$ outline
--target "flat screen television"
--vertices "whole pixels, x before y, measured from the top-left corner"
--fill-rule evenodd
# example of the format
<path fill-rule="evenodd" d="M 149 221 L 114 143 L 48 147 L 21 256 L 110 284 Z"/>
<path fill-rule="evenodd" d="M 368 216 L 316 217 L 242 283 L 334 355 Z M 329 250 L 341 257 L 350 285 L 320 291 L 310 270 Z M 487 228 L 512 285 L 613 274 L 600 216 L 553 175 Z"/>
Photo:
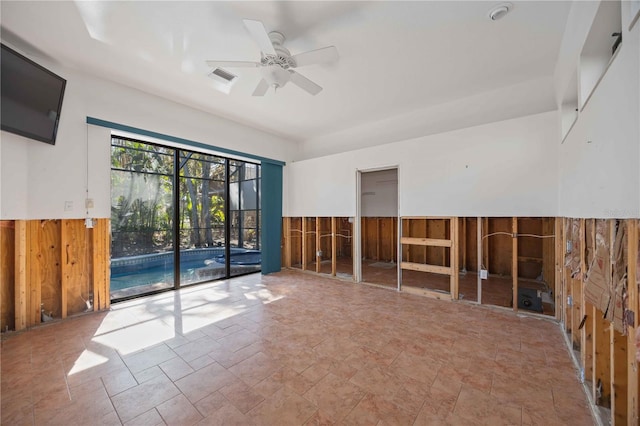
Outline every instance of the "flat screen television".
<path fill-rule="evenodd" d="M 0 69 L 1 88 L 0 93 L 0 113 L 1 129 L 22 136 L 54 145 L 57 132 L 66 84 L 66 80 L 2 44 L 1 46 Z"/>

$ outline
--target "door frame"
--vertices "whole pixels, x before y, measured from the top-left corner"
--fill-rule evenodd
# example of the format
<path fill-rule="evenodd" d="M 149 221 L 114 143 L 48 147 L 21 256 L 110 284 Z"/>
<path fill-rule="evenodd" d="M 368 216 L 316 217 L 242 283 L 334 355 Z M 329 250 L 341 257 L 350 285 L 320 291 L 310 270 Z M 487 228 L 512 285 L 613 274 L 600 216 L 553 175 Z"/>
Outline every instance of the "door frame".
<path fill-rule="evenodd" d="M 397 187 L 396 214 L 397 222 L 396 231 L 397 261 L 397 290 L 401 290 L 401 248 L 400 244 L 401 234 L 401 227 L 400 204 L 401 195 L 400 184 L 401 180 L 400 173 L 400 167 L 398 164 L 368 168 L 356 169 L 356 215 L 354 219 L 353 230 L 353 245 L 352 249 L 353 255 L 353 278 L 356 283 L 362 283 L 362 251 L 361 230 L 362 208 L 362 196 L 361 192 L 362 184 L 362 174 L 380 171 L 396 170 L 397 180 Z"/>

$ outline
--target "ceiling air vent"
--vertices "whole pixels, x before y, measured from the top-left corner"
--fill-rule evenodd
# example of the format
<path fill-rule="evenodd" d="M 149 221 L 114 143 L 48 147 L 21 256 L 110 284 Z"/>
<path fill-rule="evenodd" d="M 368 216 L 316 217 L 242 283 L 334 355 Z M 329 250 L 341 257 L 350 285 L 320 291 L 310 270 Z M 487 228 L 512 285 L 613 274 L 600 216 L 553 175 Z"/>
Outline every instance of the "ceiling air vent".
<path fill-rule="evenodd" d="M 231 88 L 238 78 L 239 77 L 221 68 L 216 68 L 207 75 L 214 81 L 214 87 L 218 90 L 226 94 L 229 94 Z"/>
<path fill-rule="evenodd" d="M 227 71 L 226 71 L 221 68 L 217 68 L 213 70 L 211 74 L 212 74 L 225 80 L 228 82 L 231 82 L 237 78 L 237 76 L 232 74 Z"/>

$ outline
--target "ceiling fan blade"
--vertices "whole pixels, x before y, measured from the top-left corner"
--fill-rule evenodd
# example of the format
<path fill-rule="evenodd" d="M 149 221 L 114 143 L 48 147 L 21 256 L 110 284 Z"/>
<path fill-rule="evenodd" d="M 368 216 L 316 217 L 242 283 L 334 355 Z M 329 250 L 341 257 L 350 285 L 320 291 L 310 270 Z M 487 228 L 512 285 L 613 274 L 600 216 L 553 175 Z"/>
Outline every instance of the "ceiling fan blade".
<path fill-rule="evenodd" d="M 272 44 L 268 34 L 262 22 L 254 20 L 244 19 L 243 21 L 245 26 L 261 50 L 265 54 L 272 55 L 276 55 L 276 52 Z"/>
<path fill-rule="evenodd" d="M 264 96 L 268 90 L 269 86 L 268 82 L 263 78 L 264 79 L 261 79 L 253 93 L 252 96 Z"/>
<path fill-rule="evenodd" d="M 223 67 L 227 67 L 231 68 L 236 67 L 260 67 L 260 62 L 244 61 L 222 61 L 208 60 L 205 61 L 208 66 L 214 68 Z"/>
<path fill-rule="evenodd" d="M 327 47 L 294 55 L 291 57 L 295 60 L 297 68 L 298 67 L 315 64 L 326 63 L 337 61 L 339 57 L 337 49 L 335 46 L 329 46 Z"/>
<path fill-rule="evenodd" d="M 291 79 L 290 81 L 296 85 L 310 94 L 316 96 L 321 90 L 322 92 L 323 88 L 300 74 L 292 70 L 289 70 L 290 75 Z"/>

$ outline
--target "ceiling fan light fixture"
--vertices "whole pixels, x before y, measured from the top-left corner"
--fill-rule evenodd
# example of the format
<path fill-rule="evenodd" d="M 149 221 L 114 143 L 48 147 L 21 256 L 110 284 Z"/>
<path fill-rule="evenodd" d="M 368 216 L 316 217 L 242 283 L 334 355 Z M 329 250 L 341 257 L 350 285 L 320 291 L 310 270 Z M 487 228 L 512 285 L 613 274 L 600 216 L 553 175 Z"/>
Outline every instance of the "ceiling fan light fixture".
<path fill-rule="evenodd" d="M 501 19 L 509 13 L 513 8 L 513 3 L 503 3 L 493 7 L 488 14 L 489 20 L 496 21 Z"/>
<path fill-rule="evenodd" d="M 261 73 L 263 78 L 268 82 L 270 86 L 277 88 L 283 87 L 290 79 L 290 75 L 288 71 L 281 67 L 277 65 L 269 65 L 261 68 Z"/>

